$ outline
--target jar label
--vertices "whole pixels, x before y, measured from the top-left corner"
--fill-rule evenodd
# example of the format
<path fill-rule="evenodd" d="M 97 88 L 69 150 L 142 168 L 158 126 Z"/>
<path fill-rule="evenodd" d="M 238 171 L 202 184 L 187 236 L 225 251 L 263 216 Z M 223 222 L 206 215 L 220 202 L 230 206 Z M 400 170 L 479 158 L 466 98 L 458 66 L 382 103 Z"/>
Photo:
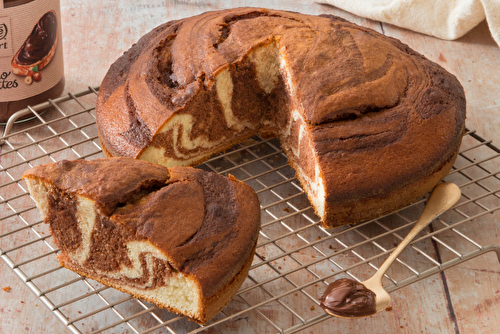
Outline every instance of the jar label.
<path fill-rule="evenodd" d="M 53 87 L 61 80 L 64 74 L 63 54 L 59 0 L 28 1 L 24 4 L 0 9 L 0 102 L 17 101 L 41 94 Z"/>

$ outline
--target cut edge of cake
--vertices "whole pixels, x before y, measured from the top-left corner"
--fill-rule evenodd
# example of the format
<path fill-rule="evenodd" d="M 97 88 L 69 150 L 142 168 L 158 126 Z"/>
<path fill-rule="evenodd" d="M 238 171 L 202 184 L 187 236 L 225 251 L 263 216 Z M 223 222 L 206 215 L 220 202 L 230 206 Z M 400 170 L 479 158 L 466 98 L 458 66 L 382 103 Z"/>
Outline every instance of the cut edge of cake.
<path fill-rule="evenodd" d="M 169 160 L 165 158 L 164 149 L 150 145 L 139 152 L 136 158 L 142 160 L 161 164 L 167 167 L 178 166 L 193 166 L 204 162 L 214 155 L 225 151 L 258 133 L 266 137 L 272 134 L 277 134 L 283 148 L 287 152 L 287 156 L 306 191 L 317 215 L 324 221 L 326 211 L 325 202 L 326 191 L 322 176 L 317 163 L 312 176 L 300 168 L 300 164 L 292 162 L 296 159 L 300 159 L 300 148 L 302 140 L 306 142 L 309 156 L 317 162 L 318 157 L 310 142 L 310 138 L 303 135 L 307 133 L 304 128 L 309 125 L 303 118 L 303 107 L 297 98 L 284 51 L 280 49 L 279 40 L 271 38 L 254 47 L 245 57 L 255 66 L 256 76 L 263 91 L 268 94 L 273 90 L 280 79 L 284 81 L 287 94 L 295 108 L 291 111 L 285 126 L 281 128 L 272 120 L 264 118 L 253 124 L 238 119 L 231 110 L 231 104 L 234 85 L 228 67 L 221 68 L 215 75 L 214 82 L 215 90 L 221 104 L 228 127 L 241 131 L 238 136 L 231 139 L 223 138 L 214 143 L 200 141 L 201 137 L 196 138 L 197 142 L 190 142 L 189 133 L 194 121 L 188 114 L 175 114 L 160 127 L 157 134 L 173 131 L 175 140 L 180 137 L 183 143 L 190 143 L 188 148 L 195 148 L 202 147 L 206 150 L 203 155 L 195 154 L 183 160 Z M 301 127 L 299 139 L 295 148 L 287 142 L 293 122 Z M 103 144 L 104 154 L 109 157 L 113 156 Z M 173 149 L 178 150 L 174 140 Z M 179 152 L 175 152 L 177 156 L 183 156 Z"/>

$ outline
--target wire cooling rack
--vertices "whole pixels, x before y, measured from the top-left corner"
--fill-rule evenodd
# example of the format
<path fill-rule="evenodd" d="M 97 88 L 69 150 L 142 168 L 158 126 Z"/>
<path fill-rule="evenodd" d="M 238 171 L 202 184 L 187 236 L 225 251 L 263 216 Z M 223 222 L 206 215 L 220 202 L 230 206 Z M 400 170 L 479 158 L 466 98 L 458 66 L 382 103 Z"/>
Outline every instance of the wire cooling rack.
<path fill-rule="evenodd" d="M 43 224 L 40 216 L 21 176 L 31 166 L 66 159 L 92 159 L 102 157 L 95 124 L 95 104 L 97 88 L 89 89 L 29 108 L 37 119 L 7 127 L 2 143 L 0 157 L 0 255 L 7 264 L 69 330 L 74 333 L 122 332 L 139 333 L 167 333 L 228 332 L 293 333 L 319 323 L 330 317 L 319 308 L 318 298 L 330 282 L 341 277 L 349 277 L 362 281 L 374 272 L 411 228 L 422 211 L 425 198 L 393 214 L 354 226 L 345 226 L 330 230 L 322 228 L 287 161 L 278 140 L 253 137 L 223 154 L 217 155 L 198 167 L 225 175 L 229 173 L 251 185 L 258 194 L 262 209 L 262 226 L 257 249 L 249 276 L 233 300 L 212 320 L 203 327 L 184 318 L 80 276 L 59 266 L 56 257 L 58 250 L 53 243 L 47 225 Z M 402 254 L 389 270 L 383 282 L 389 292 L 393 291 L 487 252 L 494 251 L 500 259 L 500 251 L 498 245 L 481 245 L 468 236 L 465 227 L 500 208 L 500 149 L 468 129 L 464 138 L 460 154 L 447 180 L 461 186 L 462 197 L 457 205 L 432 223 Z"/>

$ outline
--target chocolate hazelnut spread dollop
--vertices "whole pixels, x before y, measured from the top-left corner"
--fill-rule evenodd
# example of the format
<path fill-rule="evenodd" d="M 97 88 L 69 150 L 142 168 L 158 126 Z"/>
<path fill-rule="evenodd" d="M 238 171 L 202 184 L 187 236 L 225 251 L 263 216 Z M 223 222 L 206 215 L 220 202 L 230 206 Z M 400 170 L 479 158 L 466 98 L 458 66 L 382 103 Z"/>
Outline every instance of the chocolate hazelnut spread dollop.
<path fill-rule="evenodd" d="M 16 61 L 21 64 L 27 65 L 32 64 L 40 60 L 49 53 L 55 41 L 57 34 L 57 20 L 54 12 L 46 12 L 40 19 L 34 27 L 31 33 L 21 48 L 21 51 L 17 54 Z"/>
<path fill-rule="evenodd" d="M 371 315 L 376 313 L 375 293 L 367 288 L 362 284 L 350 279 L 339 279 L 329 285 L 321 298 L 320 297 L 321 306 L 325 311 L 346 317 L 354 317 Z"/>

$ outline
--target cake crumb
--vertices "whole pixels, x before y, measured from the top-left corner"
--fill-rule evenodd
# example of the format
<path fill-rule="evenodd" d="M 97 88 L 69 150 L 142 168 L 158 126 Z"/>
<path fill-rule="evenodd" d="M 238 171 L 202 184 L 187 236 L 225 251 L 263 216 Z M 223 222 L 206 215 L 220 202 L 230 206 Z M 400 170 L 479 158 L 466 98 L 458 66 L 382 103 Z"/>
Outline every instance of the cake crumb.
<path fill-rule="evenodd" d="M 11 288 L 10 286 L 5 286 L 7 287 L 3 287 L 2 289 L 7 292 L 9 292 Z"/>
<path fill-rule="evenodd" d="M 315 305 L 311 306 L 310 310 L 313 311 L 315 310 L 315 306 L 313 306 Z"/>
<path fill-rule="evenodd" d="M 390 310 L 391 312 L 393 308 L 391 307 L 393 306 L 388 306 L 388 308 L 387 306 L 385 310 L 389 312 Z"/>

